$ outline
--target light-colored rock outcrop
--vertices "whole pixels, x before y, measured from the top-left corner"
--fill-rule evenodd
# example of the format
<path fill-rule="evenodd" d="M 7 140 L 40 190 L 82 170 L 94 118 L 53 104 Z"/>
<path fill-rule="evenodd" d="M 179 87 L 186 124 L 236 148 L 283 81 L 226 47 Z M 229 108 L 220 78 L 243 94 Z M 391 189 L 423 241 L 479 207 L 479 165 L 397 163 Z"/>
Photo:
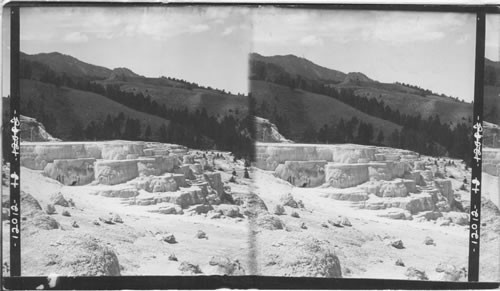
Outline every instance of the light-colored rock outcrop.
<path fill-rule="evenodd" d="M 325 183 L 325 169 L 326 161 L 287 161 L 283 164 L 280 164 L 275 170 L 275 175 L 280 178 L 287 181 L 295 186 L 304 187 L 316 187 Z"/>
<path fill-rule="evenodd" d="M 94 167 L 95 159 L 91 158 L 83 158 L 79 159 L 65 159 L 55 160 L 51 163 L 47 164 L 44 169 L 44 174 L 49 177 L 58 181 L 65 185 L 84 185 L 89 183 L 94 180 Z"/>
<path fill-rule="evenodd" d="M 331 187 L 338 188 L 346 188 L 355 186 L 368 181 L 369 175 L 368 168 L 368 164 L 350 164 L 332 163 L 328 163 L 325 168 L 325 177 L 326 181 Z"/>
<path fill-rule="evenodd" d="M 121 160 L 117 161 L 109 160 L 100 160 L 95 163 L 94 172 L 95 170 L 95 180 L 102 184 L 109 185 L 113 185 L 125 182 L 135 178 L 139 175 L 137 164 L 137 160 Z"/>

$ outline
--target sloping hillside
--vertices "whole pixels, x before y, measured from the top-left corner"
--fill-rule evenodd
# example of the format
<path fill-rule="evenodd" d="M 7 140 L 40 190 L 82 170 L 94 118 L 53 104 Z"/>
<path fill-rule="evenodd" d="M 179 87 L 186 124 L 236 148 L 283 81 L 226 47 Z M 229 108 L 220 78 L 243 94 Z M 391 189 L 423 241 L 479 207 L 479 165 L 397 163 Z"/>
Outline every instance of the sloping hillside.
<path fill-rule="evenodd" d="M 263 80 L 284 85 L 295 88 L 300 88 L 317 93 L 322 88 L 349 89 L 354 90 L 354 94 L 361 97 L 372 98 L 382 101 L 393 110 L 397 110 L 402 114 L 413 116 L 420 115 L 423 119 L 438 115 L 442 123 L 450 123 L 454 125 L 468 121 L 472 116 L 472 104 L 445 96 L 440 96 L 428 90 L 414 86 L 405 85 L 398 83 L 382 83 L 372 79 L 360 72 L 345 73 L 320 66 L 306 59 L 297 57 L 293 55 L 277 56 L 263 56 L 253 53 L 250 60 L 252 70 L 250 79 Z"/>
<path fill-rule="evenodd" d="M 286 72 L 292 75 L 300 76 L 304 78 L 320 81 L 324 81 L 327 83 L 337 83 L 342 82 L 347 75 L 341 72 L 317 65 L 307 59 L 298 57 L 293 55 L 289 55 L 279 56 L 281 55 L 267 57 L 253 52 L 250 56 L 250 63 L 262 62 L 276 65 L 283 69 Z"/>
<path fill-rule="evenodd" d="M 71 132 L 77 123 L 84 127 L 91 121 L 99 120 L 103 121 L 109 113 L 112 116 L 118 115 L 122 111 L 126 117 L 140 120 L 143 126 L 150 125 L 153 133 L 163 124 L 168 125 L 169 121 L 165 119 L 138 111 L 132 109 L 109 99 L 101 95 L 89 92 L 63 87 L 58 88 L 54 85 L 32 80 L 21 79 L 21 94 L 22 108 L 27 105 L 30 101 L 35 108 L 43 108 L 43 111 L 55 118 L 56 122 L 55 132 L 49 132 L 55 136 L 64 140 L 71 136 Z"/>
<path fill-rule="evenodd" d="M 187 108 L 191 112 L 204 108 L 210 116 L 221 116 L 232 115 L 236 117 L 241 118 L 248 114 L 248 101 L 246 96 L 242 95 L 234 95 L 204 88 L 188 88 L 178 82 L 155 78 L 134 78 L 126 81 L 122 81 L 114 79 L 110 79 L 98 82 L 104 85 L 119 85 L 121 91 L 128 92 L 136 94 L 141 93 L 145 96 L 150 96 L 152 101 L 155 101 L 162 105 L 164 104 L 167 108 L 183 109 Z"/>
<path fill-rule="evenodd" d="M 278 114 L 286 116 L 290 122 L 291 138 L 294 139 L 301 135 L 310 125 L 317 129 L 326 124 L 334 124 L 338 123 L 340 119 L 347 121 L 354 117 L 363 122 L 372 124 L 374 128 L 382 130 L 386 140 L 395 129 L 399 130 L 402 127 L 393 123 L 364 113 L 340 101 L 330 97 L 301 90 L 293 90 L 287 87 L 280 85 L 262 81 L 251 81 L 252 95 L 260 105 L 264 100 L 270 108 L 276 107 Z"/>

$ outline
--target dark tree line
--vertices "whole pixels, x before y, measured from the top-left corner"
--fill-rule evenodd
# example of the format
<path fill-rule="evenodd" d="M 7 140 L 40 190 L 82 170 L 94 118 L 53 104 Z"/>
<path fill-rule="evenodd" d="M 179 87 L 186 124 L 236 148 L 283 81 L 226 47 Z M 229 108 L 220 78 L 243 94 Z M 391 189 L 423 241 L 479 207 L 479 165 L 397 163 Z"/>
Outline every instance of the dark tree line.
<path fill-rule="evenodd" d="M 384 137 L 382 131 L 375 132 L 373 125 L 360 122 L 354 118 L 348 121 L 341 120 L 336 124 L 326 124 L 317 131 L 311 125 L 303 132 L 299 140 L 305 142 L 336 142 L 340 143 L 351 142 L 363 144 L 378 144 L 387 143 L 391 146 L 413 150 L 423 154 L 437 156 L 447 155 L 470 162 L 471 156 L 470 148 L 472 143 L 471 134 L 472 120 L 467 123 L 461 123 L 455 126 L 441 122 L 438 115 L 425 119 L 418 115 L 403 114 L 398 110 L 391 108 L 381 100 L 357 96 L 354 89 L 348 88 L 342 88 L 338 89 L 328 84 L 298 76 L 292 76 L 276 65 L 259 62 L 254 62 L 251 67 L 252 71 L 251 79 L 271 82 L 286 86 L 292 89 L 300 89 L 334 98 L 359 110 L 368 114 L 394 123 L 402 126 L 401 130 L 396 130 L 388 137 Z M 267 104 L 256 105 L 256 115 L 272 119 L 288 120 L 286 116 L 281 116 L 277 113 L 270 113 L 266 110 Z M 275 123 L 280 131 L 282 124 Z M 422 89 L 418 87 L 404 84 L 412 88 Z M 435 94 L 428 90 L 423 92 Z M 285 124 L 284 133 L 288 130 Z"/>
<path fill-rule="evenodd" d="M 250 116 L 240 119 L 235 118 L 230 115 L 219 117 L 209 116 L 204 108 L 191 112 L 187 108 L 181 109 L 167 108 L 165 104 L 160 104 L 147 95 L 140 93 L 126 92 L 121 90 L 118 84 L 104 86 L 92 80 L 84 78 L 76 78 L 63 74 L 56 73 L 47 66 L 39 63 L 25 60 L 21 62 L 21 78 L 33 79 L 59 86 L 63 86 L 99 94 L 132 109 L 160 117 L 172 121 L 160 127 L 157 131 L 153 132 L 149 124 L 141 124 L 139 120 L 128 118 L 121 114 L 114 116 L 109 115 L 103 120 L 92 120 L 85 126 L 77 123 L 72 131 L 73 139 L 86 139 L 91 140 L 114 139 L 118 138 L 131 140 L 142 139 L 182 144 L 189 147 L 230 151 L 239 158 L 243 157 L 249 160 L 253 158 L 253 123 Z M 171 78 L 176 81 L 198 86 L 197 84 Z"/>

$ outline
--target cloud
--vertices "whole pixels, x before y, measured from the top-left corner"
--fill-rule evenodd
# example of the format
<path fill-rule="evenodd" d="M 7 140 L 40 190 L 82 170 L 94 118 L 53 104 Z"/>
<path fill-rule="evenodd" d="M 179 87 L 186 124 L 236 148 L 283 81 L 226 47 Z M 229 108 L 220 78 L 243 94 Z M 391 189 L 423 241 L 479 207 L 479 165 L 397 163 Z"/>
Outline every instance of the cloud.
<path fill-rule="evenodd" d="M 455 13 L 411 12 L 377 11 L 361 11 L 309 10 L 270 8 L 262 8 L 253 14 L 254 34 L 254 40 L 257 44 L 276 44 L 294 42 L 306 44 L 314 44 L 315 40 L 330 41 L 342 44 L 355 41 L 376 42 L 384 42 L 395 44 L 436 41 L 450 36 L 456 38 L 463 34 L 463 29 L 473 28 L 475 21 L 474 15 Z"/>
<path fill-rule="evenodd" d="M 89 39 L 87 35 L 81 32 L 73 32 L 64 36 L 63 40 L 66 42 L 73 43 L 81 43 L 88 42 Z"/>
<path fill-rule="evenodd" d="M 320 46 L 324 44 L 323 40 L 317 36 L 315 35 L 304 36 L 300 41 L 300 45 L 301 44 L 305 46 Z"/>
<path fill-rule="evenodd" d="M 206 31 L 210 29 L 210 26 L 206 24 L 198 24 L 194 25 L 189 28 L 189 32 L 194 33 L 200 33 Z"/>
<path fill-rule="evenodd" d="M 227 27 L 223 30 L 222 35 L 225 36 L 231 34 L 235 29 L 235 27 L 231 26 L 229 27 Z"/>

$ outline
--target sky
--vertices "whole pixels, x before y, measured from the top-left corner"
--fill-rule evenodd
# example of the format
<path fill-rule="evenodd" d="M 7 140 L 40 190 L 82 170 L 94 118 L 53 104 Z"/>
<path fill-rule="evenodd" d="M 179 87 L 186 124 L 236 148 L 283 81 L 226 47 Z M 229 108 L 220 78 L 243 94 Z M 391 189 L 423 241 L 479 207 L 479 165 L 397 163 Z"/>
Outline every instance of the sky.
<path fill-rule="evenodd" d="M 500 15 L 488 14 L 486 18 L 486 24 L 485 47 L 485 54 L 486 58 L 495 61 L 500 61 Z"/>
<path fill-rule="evenodd" d="M 266 7 L 253 14 L 253 51 L 266 56 L 291 54 L 308 59 L 319 65 L 344 72 L 361 72 L 373 79 L 383 82 L 404 82 L 469 101 L 473 101 L 475 61 L 475 14 L 428 12 L 404 12 L 382 11 L 318 10 L 311 9 L 305 10 Z"/>
<path fill-rule="evenodd" d="M 228 90 L 234 93 L 247 93 L 248 54 L 250 50 L 251 30 L 247 9 L 239 9 L 219 7 L 92 7 L 59 7 L 45 8 L 30 7 L 21 9 L 21 51 L 30 54 L 55 51 L 75 57 L 81 61 L 110 68 L 125 67 L 141 75 L 149 77 L 158 77 L 162 76 L 179 78 L 202 85 Z"/>

